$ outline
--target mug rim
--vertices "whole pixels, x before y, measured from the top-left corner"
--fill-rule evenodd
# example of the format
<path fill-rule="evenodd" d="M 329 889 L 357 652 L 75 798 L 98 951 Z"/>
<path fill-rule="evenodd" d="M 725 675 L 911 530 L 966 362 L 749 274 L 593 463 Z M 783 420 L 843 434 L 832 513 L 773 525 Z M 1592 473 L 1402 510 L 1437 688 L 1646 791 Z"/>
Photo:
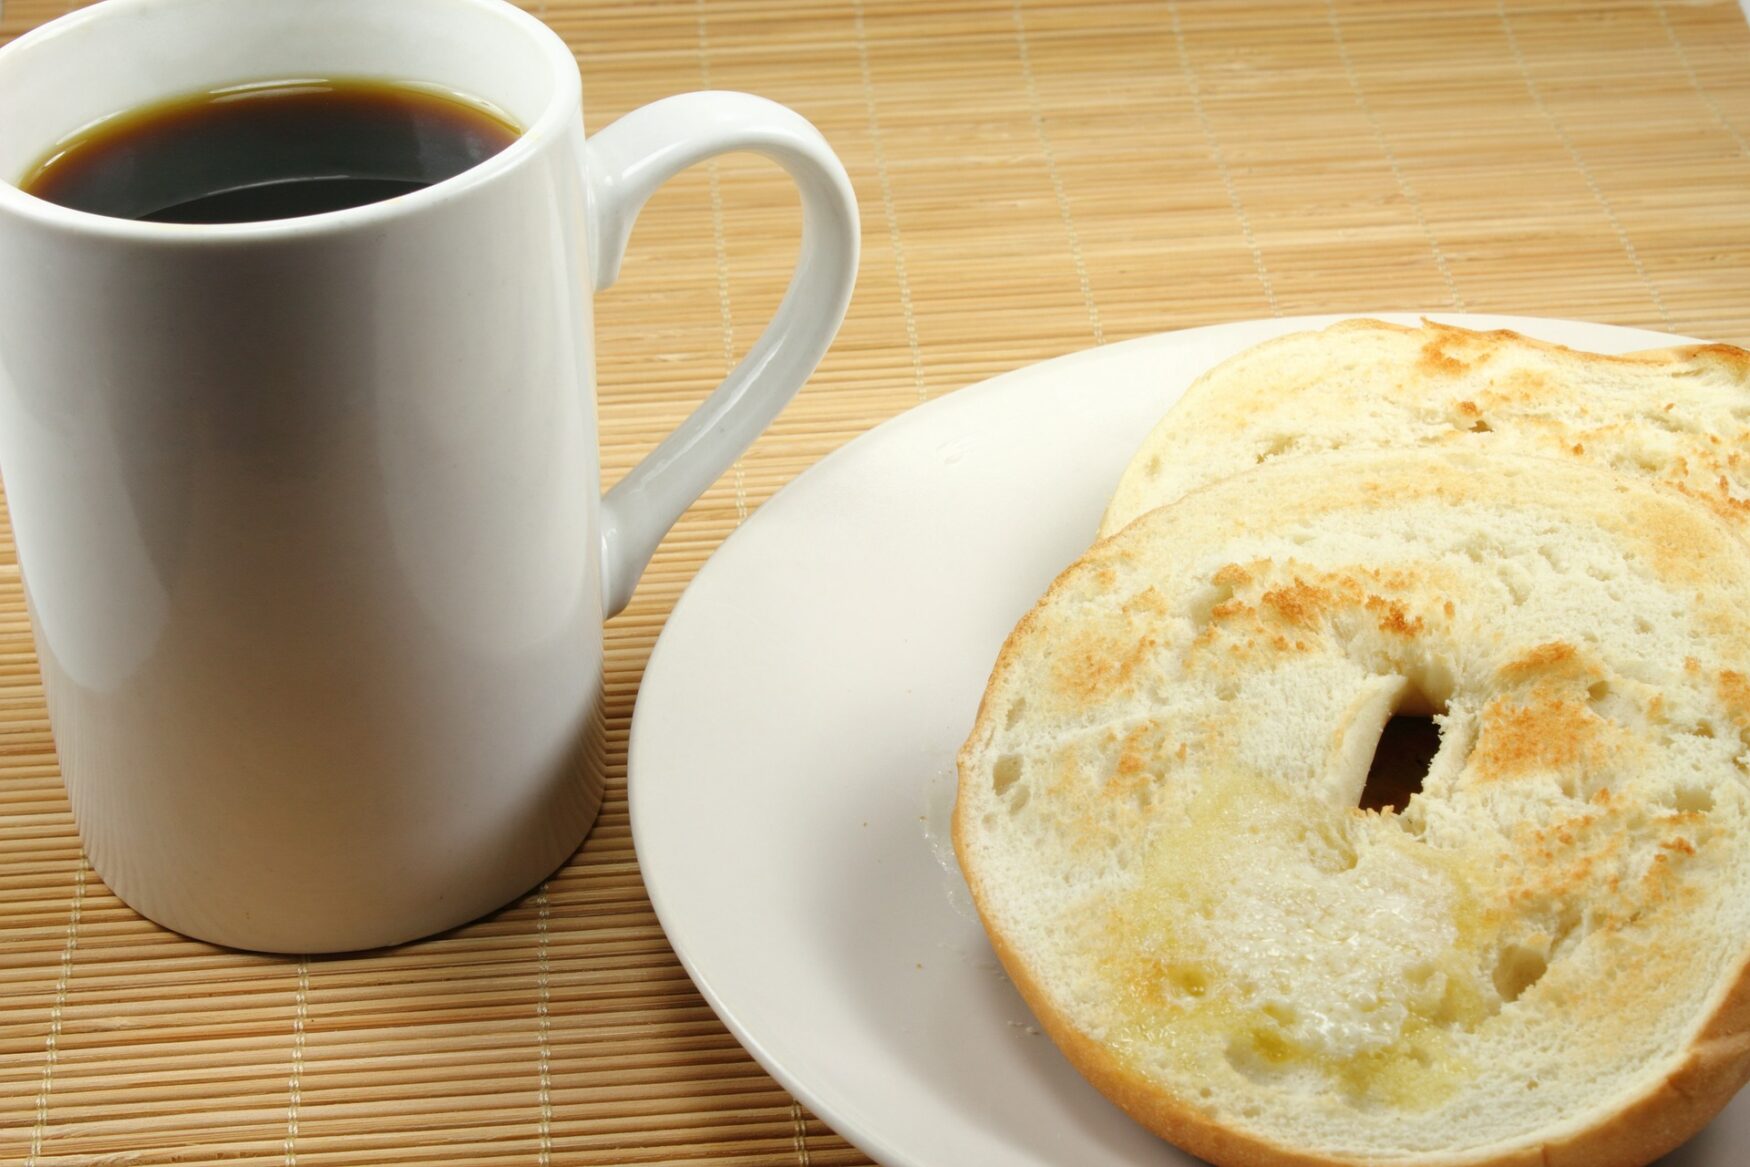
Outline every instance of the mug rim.
<path fill-rule="evenodd" d="M 0 176 L 0 214 L 13 214 L 47 227 L 128 242 L 179 245 L 278 241 L 315 234 L 331 234 L 388 223 L 445 201 L 517 167 L 549 141 L 566 133 L 573 111 L 581 108 L 581 80 L 571 49 L 549 26 L 507 0 L 444 0 L 509 22 L 531 39 L 550 68 L 555 82 L 553 94 L 537 117 L 504 149 L 455 175 L 408 193 L 351 207 L 288 218 L 196 224 L 127 219 L 63 206 L 23 190 L 16 179 Z M 117 10 L 164 7 L 166 0 L 103 0 L 40 25 L 0 48 L 0 63 L 9 55 L 83 25 L 107 19 Z"/>

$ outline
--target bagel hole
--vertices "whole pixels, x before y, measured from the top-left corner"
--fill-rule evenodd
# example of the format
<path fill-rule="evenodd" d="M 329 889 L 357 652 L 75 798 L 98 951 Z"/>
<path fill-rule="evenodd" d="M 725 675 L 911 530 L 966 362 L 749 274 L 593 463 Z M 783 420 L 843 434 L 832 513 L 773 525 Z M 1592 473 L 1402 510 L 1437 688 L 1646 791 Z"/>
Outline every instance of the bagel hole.
<path fill-rule="evenodd" d="M 1368 770 L 1359 805 L 1364 810 L 1383 811 L 1388 808 L 1403 810 L 1415 794 L 1419 793 L 1430 766 L 1440 747 L 1440 731 L 1431 714 L 1416 712 L 1399 712 L 1389 719 L 1383 729 Z"/>

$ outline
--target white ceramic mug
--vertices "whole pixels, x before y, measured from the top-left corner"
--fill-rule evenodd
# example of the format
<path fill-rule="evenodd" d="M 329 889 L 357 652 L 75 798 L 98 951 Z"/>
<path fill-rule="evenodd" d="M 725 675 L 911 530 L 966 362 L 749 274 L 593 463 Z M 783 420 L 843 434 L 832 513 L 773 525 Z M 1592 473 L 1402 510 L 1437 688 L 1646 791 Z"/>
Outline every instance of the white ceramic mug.
<path fill-rule="evenodd" d="M 621 608 L 664 531 L 796 392 L 825 351 L 848 305 L 859 247 L 855 201 L 843 169 L 819 134 L 796 113 L 747 94 L 699 93 L 659 100 L 584 140 L 578 71 L 567 45 L 535 19 L 493 0 L 110 0 L 25 34 L 0 52 L 0 457 L 62 769 L 89 860 L 113 891 L 146 916 L 190 935 L 244 948 L 300 952 L 360 949 L 429 934 L 498 907 L 551 873 L 585 836 L 601 798 L 602 619 Z M 316 76 L 379 77 L 438 84 L 494 104 L 527 129 L 511 147 L 461 175 L 396 199 L 306 218 L 212 226 L 134 222 L 63 209 L 12 186 L 57 142 L 97 119 L 177 94 L 253 80 Z M 770 327 L 701 408 L 604 498 L 599 497 L 590 293 L 611 283 L 639 207 L 666 177 L 713 154 L 757 150 L 785 167 L 802 191 L 802 247 L 796 275 Z"/>

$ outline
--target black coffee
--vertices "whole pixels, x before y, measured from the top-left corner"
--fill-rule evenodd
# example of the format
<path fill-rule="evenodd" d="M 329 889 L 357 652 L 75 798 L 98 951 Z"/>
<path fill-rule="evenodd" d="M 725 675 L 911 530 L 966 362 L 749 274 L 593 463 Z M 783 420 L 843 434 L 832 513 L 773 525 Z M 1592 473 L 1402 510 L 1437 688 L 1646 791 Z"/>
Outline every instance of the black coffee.
<path fill-rule="evenodd" d="M 183 223 L 230 223 L 291 218 L 363 205 L 411 192 L 461 173 L 508 146 L 521 131 L 484 105 L 416 86 L 379 81 L 294 79 L 250 84 L 170 99 L 114 117 L 62 143 L 19 184 L 29 193 L 64 206 L 118 218 Z"/>

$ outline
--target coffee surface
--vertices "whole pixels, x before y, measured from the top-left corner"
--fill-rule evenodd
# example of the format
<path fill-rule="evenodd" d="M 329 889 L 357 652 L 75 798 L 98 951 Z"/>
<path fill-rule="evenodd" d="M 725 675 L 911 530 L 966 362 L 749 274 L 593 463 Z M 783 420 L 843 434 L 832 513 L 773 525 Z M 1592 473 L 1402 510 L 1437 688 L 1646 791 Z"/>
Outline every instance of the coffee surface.
<path fill-rule="evenodd" d="M 172 98 L 109 118 L 63 142 L 19 183 L 26 192 L 67 207 L 123 219 L 186 223 L 231 223 L 293 218 L 367 204 L 415 191 L 465 171 L 507 147 L 521 132 L 501 114 L 474 100 L 416 85 L 376 80 L 290 79 L 252 83 Z"/>

